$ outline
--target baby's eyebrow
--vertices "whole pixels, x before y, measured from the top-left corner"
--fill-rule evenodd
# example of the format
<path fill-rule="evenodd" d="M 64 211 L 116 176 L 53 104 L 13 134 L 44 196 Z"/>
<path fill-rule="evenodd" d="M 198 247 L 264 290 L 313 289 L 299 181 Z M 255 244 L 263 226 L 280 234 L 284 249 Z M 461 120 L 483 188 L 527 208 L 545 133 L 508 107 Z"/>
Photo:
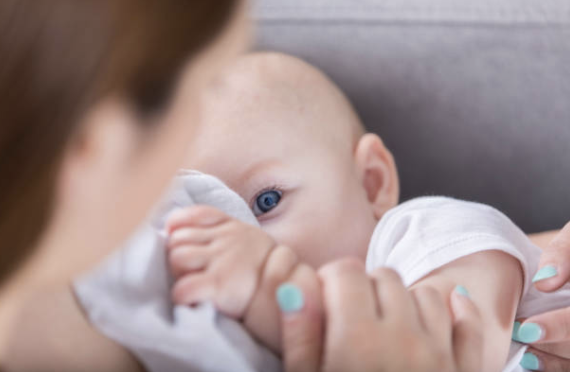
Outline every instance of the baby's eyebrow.
<path fill-rule="evenodd" d="M 261 173 L 266 170 L 271 168 L 282 167 L 282 162 L 276 159 L 267 159 L 254 163 L 246 168 L 240 175 L 237 180 L 239 185 L 243 185 L 257 174 Z"/>

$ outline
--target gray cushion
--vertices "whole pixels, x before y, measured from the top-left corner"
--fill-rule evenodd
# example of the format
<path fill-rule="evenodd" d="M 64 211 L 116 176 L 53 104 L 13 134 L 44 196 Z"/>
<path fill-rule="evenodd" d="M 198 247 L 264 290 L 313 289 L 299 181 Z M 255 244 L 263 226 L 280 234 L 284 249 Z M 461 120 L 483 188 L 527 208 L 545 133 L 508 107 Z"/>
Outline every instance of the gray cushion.
<path fill-rule="evenodd" d="M 368 129 L 378 133 L 394 153 L 400 171 L 403 200 L 420 195 L 442 194 L 491 204 L 506 213 L 527 232 L 558 228 L 570 219 L 570 1 L 563 0 L 300 0 L 259 0 L 254 7 L 254 17 L 258 24 L 258 49 L 277 50 L 299 56 L 322 69 L 340 85 L 355 105 Z"/>

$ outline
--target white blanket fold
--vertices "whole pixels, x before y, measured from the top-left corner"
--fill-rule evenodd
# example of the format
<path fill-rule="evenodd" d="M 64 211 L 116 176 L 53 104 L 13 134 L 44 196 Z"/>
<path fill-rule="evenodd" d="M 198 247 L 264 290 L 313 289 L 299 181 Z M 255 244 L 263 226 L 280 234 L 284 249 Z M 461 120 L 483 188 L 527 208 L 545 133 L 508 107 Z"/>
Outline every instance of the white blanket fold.
<path fill-rule="evenodd" d="M 103 333 L 132 351 L 148 370 L 154 372 L 176 372 L 181 371 L 226 372 L 281 371 L 280 362 L 271 352 L 256 343 L 247 333 L 240 324 L 218 313 L 211 305 L 207 304 L 194 308 L 172 305 L 170 298 L 171 277 L 166 264 L 164 223 L 169 213 L 176 209 L 196 204 L 207 204 L 217 207 L 232 216 L 250 224 L 258 225 L 246 202 L 214 177 L 191 171 L 182 171 L 178 176 L 169 195 L 156 212 L 123 247 L 95 270 L 76 281 L 74 285 L 76 294 L 93 325 Z"/>

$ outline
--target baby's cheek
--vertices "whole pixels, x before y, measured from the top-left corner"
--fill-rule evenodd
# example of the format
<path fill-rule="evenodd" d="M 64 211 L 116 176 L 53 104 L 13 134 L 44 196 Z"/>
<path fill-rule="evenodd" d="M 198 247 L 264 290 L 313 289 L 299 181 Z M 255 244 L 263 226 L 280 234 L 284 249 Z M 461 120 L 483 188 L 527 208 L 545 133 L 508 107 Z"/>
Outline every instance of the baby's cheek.
<path fill-rule="evenodd" d="M 334 229 L 326 228 L 324 225 L 304 230 L 294 238 L 296 242 L 292 243 L 292 247 L 303 261 L 314 268 L 318 268 L 332 261 L 349 256 L 365 258 L 365 254 L 356 249 L 355 241 L 347 238 L 345 229 Z"/>
<path fill-rule="evenodd" d="M 322 233 L 318 230 L 320 227 L 314 225 L 312 218 L 294 218 L 288 217 L 275 223 L 262 224 L 261 228 L 277 242 L 290 248 L 297 254 L 300 260 L 314 267 L 319 267 L 321 262 L 326 259 L 328 252 L 325 245 L 322 241 L 321 237 Z"/>
<path fill-rule="evenodd" d="M 334 260 L 350 256 L 365 260 L 370 238 L 376 223 L 373 217 L 361 200 L 355 200 L 358 196 L 340 199 L 335 196 L 341 192 L 337 190 L 332 195 L 328 193 L 320 194 L 313 192 L 307 192 L 296 197 L 295 202 L 291 204 L 275 219 L 262 223 L 261 228 L 276 241 L 289 247 L 294 250 L 302 261 L 316 268 Z"/>

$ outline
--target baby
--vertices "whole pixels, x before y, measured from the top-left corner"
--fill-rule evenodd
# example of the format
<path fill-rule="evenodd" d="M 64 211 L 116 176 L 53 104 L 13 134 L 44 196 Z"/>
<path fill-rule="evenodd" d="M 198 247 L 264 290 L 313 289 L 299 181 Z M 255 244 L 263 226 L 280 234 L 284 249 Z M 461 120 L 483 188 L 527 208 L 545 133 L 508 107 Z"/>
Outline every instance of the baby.
<path fill-rule="evenodd" d="M 317 69 L 293 57 L 271 53 L 258 53 L 246 56 L 226 71 L 206 95 L 204 115 L 189 157 L 189 167 L 218 177 L 246 201 L 259 222 L 261 229 L 237 221 L 211 208 L 196 207 L 175 212 L 169 219 L 169 261 L 174 278 L 173 297 L 176 304 L 194 304 L 209 300 L 222 312 L 241 321 L 256 338 L 276 352 L 280 351 L 280 316 L 275 300 L 275 289 L 299 270 L 314 270 L 333 260 L 349 256 L 365 260 L 367 271 L 382 266 L 394 267 L 411 289 L 426 286 L 434 287 L 445 299 L 458 284 L 465 286 L 480 309 L 485 322 L 484 371 L 513 370 L 519 367 L 505 367 L 505 361 L 518 363 L 523 353 L 522 345 L 514 344 L 509 353 L 514 316 L 525 317 L 570 303 L 567 290 L 549 296 L 551 306 L 532 287 L 528 274 L 536 268 L 540 252 L 512 222 L 499 212 L 487 206 L 440 197 L 420 198 L 398 205 L 399 183 L 394 159 L 379 137 L 365 131 L 358 117 L 341 91 Z"/>

